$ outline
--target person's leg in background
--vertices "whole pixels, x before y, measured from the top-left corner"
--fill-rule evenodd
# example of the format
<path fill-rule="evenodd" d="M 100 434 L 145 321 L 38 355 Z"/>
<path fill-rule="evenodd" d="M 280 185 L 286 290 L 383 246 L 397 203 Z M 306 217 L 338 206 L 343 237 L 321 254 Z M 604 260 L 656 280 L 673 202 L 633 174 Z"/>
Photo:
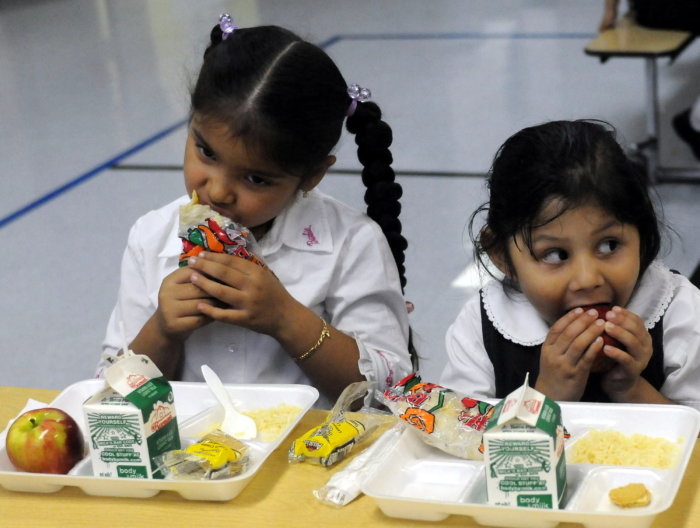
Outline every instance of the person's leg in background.
<path fill-rule="evenodd" d="M 700 264 L 699 262 L 697 266 L 689 278 L 692 283 L 697 287 L 700 288 Z"/>
<path fill-rule="evenodd" d="M 696 0 L 633 0 L 631 5 L 637 24 L 652 28 L 687 31 L 696 34 L 700 33 L 700 2 Z"/>
<path fill-rule="evenodd" d="M 700 97 L 699 95 L 692 107 L 683 111 L 675 116 L 672 121 L 674 129 L 680 138 L 684 140 L 689 145 L 693 152 L 695 157 L 700 161 Z"/>
<path fill-rule="evenodd" d="M 700 0 L 632 0 L 631 6 L 635 14 L 636 21 L 641 25 L 653 28 L 688 31 L 700 36 Z M 695 157 L 700 161 L 700 94 L 693 106 L 676 115 L 672 120 L 673 128 L 681 139 L 687 143 L 692 150 Z"/>

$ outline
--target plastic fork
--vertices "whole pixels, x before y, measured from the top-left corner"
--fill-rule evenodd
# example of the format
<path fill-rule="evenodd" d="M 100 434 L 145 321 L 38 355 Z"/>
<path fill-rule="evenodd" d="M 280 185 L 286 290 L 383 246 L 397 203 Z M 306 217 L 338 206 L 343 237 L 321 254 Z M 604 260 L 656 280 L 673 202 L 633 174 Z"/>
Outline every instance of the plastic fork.
<path fill-rule="evenodd" d="M 221 428 L 224 432 L 235 438 L 243 440 L 254 439 L 257 435 L 257 428 L 254 420 L 248 416 L 241 413 L 236 409 L 230 396 L 217 374 L 207 365 L 202 365 L 201 370 L 207 385 L 224 409 L 225 413 Z"/>

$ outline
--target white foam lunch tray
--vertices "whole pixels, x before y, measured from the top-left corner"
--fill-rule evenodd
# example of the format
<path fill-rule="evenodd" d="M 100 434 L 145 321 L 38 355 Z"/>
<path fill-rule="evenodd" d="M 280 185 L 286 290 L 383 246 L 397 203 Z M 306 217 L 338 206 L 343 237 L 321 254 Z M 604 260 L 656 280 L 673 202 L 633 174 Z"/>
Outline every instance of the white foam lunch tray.
<path fill-rule="evenodd" d="M 56 492 L 65 486 L 77 486 L 89 495 L 141 498 L 151 497 L 164 490 L 171 490 L 190 500 L 227 501 L 237 496 L 254 476 L 267 458 L 280 444 L 320 395 L 312 386 L 287 384 L 270 385 L 260 384 L 225 385 L 239 409 L 244 411 L 272 407 L 282 403 L 301 407 L 301 412 L 287 427 L 276 440 L 269 442 L 257 440 L 245 441 L 249 448 L 250 464 L 244 473 L 228 479 L 203 481 L 148 479 L 124 479 L 93 476 L 89 455 L 66 475 L 37 474 L 17 471 L 9 460 L 5 448 L 6 430 L 0 434 L 0 486 L 15 491 L 46 493 Z M 191 382 L 170 382 L 173 388 L 180 436 L 184 446 L 193 442 L 207 427 L 221 422 L 223 411 L 205 383 Z M 84 436 L 87 432 L 82 409 L 83 402 L 103 386 L 104 380 L 85 380 L 66 387 L 48 406 L 60 408 L 72 416 L 81 426 Z"/>
<path fill-rule="evenodd" d="M 362 492 L 374 500 L 387 516 L 418 520 L 441 521 L 451 515 L 465 515 L 486 526 L 504 526 L 522 528 L 551 528 L 561 522 L 580 523 L 589 528 L 643 528 L 649 526 L 657 515 L 670 507 L 674 500 L 692 452 L 700 427 L 700 412 L 692 408 L 675 405 L 565 403 L 561 405 L 564 424 L 571 436 L 566 443 L 567 456 L 576 441 L 590 429 L 609 429 L 628 434 L 636 433 L 665 438 L 673 442 L 683 438 L 679 460 L 673 468 L 664 470 L 643 467 L 590 465 L 567 463 L 567 488 L 562 509 L 556 510 L 495 506 L 487 504 L 484 462 L 456 458 L 427 445 L 411 430 L 405 430 L 400 439 L 364 482 Z M 652 493 L 652 500 L 649 506 L 625 509 L 614 506 L 609 500 L 608 490 L 632 482 L 643 482 Z"/>

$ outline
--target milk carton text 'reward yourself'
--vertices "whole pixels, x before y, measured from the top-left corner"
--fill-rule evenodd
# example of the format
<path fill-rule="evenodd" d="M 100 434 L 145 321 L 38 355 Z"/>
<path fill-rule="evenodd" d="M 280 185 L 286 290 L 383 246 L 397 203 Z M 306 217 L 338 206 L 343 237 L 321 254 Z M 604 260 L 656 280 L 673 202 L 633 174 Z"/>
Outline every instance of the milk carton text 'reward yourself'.
<path fill-rule="evenodd" d="M 172 388 L 165 377 L 146 356 L 132 355 L 113 363 L 104 374 L 107 381 L 105 388 L 87 400 L 83 406 L 86 423 L 88 427 L 91 458 L 94 475 L 102 477 L 131 478 L 163 478 L 153 462 L 153 458 L 167 451 L 181 448 Z"/>
<path fill-rule="evenodd" d="M 483 435 L 488 504 L 551 509 L 559 509 L 566 487 L 566 465 L 564 449 L 564 433 L 559 405 L 527 385 L 527 377 L 525 384 L 498 403 Z"/>

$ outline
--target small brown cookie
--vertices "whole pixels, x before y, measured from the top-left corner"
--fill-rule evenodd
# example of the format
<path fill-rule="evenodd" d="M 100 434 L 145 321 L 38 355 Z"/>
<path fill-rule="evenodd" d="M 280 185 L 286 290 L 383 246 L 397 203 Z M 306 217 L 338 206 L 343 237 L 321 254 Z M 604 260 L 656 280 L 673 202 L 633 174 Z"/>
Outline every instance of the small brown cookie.
<path fill-rule="evenodd" d="M 623 486 L 609 490 L 609 499 L 616 505 L 623 508 L 638 507 L 645 506 L 649 504 L 651 500 L 651 493 L 643 483 L 631 483 Z"/>

